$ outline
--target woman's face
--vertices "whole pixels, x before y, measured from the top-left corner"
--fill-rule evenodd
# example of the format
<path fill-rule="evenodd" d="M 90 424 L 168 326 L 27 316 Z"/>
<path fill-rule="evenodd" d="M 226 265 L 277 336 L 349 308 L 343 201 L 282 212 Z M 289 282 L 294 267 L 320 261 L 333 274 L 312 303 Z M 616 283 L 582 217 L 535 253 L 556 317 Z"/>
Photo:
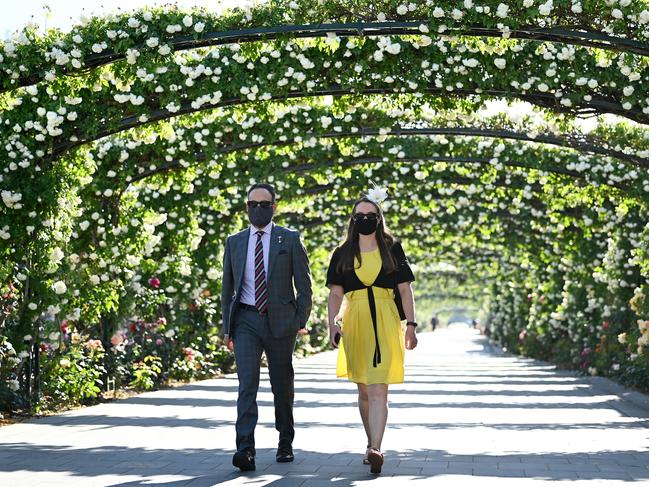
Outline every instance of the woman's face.
<path fill-rule="evenodd" d="M 367 235 L 374 234 L 379 224 L 380 224 L 379 219 L 380 218 L 376 207 L 370 203 L 366 202 L 361 202 L 356 207 L 353 214 L 353 223 L 360 234 Z"/>
<path fill-rule="evenodd" d="M 378 218 L 377 210 L 375 206 L 370 203 L 366 202 L 360 202 L 356 207 L 354 211 L 355 215 L 360 213 L 367 214 L 373 213 Z"/>

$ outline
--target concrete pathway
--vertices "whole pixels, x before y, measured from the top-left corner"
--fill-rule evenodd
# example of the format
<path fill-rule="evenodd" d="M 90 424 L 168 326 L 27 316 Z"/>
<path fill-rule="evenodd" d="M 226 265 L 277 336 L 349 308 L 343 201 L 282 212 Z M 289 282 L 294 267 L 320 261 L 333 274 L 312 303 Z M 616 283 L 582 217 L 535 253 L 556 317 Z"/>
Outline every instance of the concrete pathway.
<path fill-rule="evenodd" d="M 558 371 L 546 364 L 504 355 L 473 331 L 460 327 L 420 335 L 420 347 L 407 355 L 406 384 L 391 387 L 389 424 L 384 441 L 386 461 L 381 477 L 372 476 L 361 462 L 365 439 L 356 406 L 355 386 L 334 376 L 335 351 L 296 361 L 296 462 L 278 465 L 274 460 L 277 437 L 273 423 L 272 397 L 266 374 L 259 393 L 260 420 L 257 432 L 257 472 L 242 474 L 232 467 L 237 382 L 235 377 L 210 380 L 0 428 L 0 487 L 45 486 L 273 486 L 318 486 L 395 485 L 395 481 L 424 486 L 517 486 L 557 485 L 586 486 L 649 485 L 649 401 L 646 395 L 632 393 L 605 380 L 579 377 Z"/>

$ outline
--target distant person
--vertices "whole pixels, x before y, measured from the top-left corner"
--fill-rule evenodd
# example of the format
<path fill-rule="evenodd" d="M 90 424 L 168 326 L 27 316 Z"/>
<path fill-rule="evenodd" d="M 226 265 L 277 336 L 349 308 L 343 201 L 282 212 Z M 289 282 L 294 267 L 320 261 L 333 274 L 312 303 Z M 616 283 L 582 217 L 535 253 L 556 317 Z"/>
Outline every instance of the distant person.
<path fill-rule="evenodd" d="M 439 324 L 439 318 L 438 320 L 437 316 L 433 316 L 430 321 L 431 327 L 432 327 L 432 331 L 434 332 Z"/>

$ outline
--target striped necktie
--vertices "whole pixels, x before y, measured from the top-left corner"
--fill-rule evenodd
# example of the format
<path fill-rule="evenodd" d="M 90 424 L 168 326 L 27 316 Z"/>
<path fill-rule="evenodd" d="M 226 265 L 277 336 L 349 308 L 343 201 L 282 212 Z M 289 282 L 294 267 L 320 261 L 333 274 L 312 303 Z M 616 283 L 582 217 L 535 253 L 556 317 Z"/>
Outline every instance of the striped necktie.
<path fill-rule="evenodd" d="M 268 303 L 266 279 L 264 264 L 263 246 L 262 239 L 263 231 L 256 231 L 257 237 L 255 252 L 255 301 L 257 310 L 262 314 L 266 312 Z"/>

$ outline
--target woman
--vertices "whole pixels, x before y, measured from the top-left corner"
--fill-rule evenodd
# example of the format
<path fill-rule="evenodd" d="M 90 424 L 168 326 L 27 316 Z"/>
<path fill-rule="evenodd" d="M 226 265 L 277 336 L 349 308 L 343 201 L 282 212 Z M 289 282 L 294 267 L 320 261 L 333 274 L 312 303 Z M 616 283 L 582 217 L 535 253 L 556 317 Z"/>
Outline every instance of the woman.
<path fill-rule="evenodd" d="M 380 473 L 384 461 L 381 446 L 387 420 L 387 404 L 388 384 L 404 383 L 404 349 L 414 349 L 417 344 L 414 300 L 411 285 L 414 277 L 402 248 L 386 228 L 379 197 L 365 197 L 355 202 L 344 242 L 333 252 L 327 275 L 327 285 L 330 289 L 328 307 L 330 340 L 333 348 L 340 344 L 337 366 L 337 377 L 347 377 L 357 384 L 359 408 L 368 441 L 366 453 L 363 463 L 371 465 L 371 473 Z M 342 329 L 336 321 L 344 297 L 347 304 L 342 314 Z M 403 318 L 407 319 L 405 342 L 401 324 Z"/>

